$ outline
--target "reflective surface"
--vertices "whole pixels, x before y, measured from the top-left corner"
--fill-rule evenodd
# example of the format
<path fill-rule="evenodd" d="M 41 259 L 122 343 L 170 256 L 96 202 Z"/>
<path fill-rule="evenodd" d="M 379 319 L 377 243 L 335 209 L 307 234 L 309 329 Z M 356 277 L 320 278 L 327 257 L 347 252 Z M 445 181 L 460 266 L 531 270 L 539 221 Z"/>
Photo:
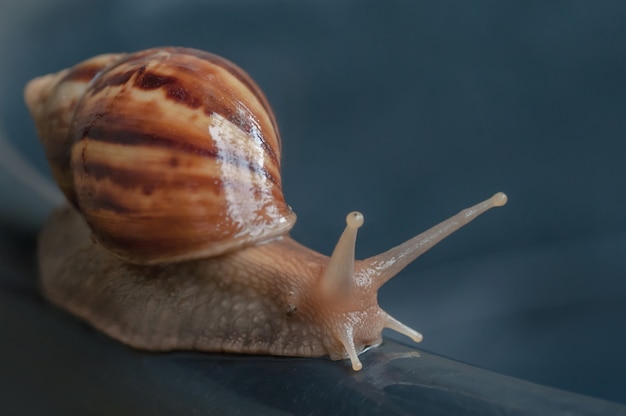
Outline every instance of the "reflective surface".
<path fill-rule="evenodd" d="M 117 414 L 279 414 L 325 415 L 329 414 L 442 415 L 494 415 L 498 414 L 549 415 L 626 415 L 626 406 L 541 386 L 466 365 L 387 340 L 382 347 L 373 349 L 361 355 L 364 367 L 360 372 L 353 372 L 347 360 L 334 362 L 324 358 L 307 359 L 188 353 L 151 354 L 132 350 L 98 333 L 72 317 L 44 302 L 36 292 L 29 247 L 25 241 L 25 251 L 15 250 L 13 267 L 4 257 L 0 277 L 0 324 L 4 334 L 0 341 L 0 392 L 2 414 Z"/>

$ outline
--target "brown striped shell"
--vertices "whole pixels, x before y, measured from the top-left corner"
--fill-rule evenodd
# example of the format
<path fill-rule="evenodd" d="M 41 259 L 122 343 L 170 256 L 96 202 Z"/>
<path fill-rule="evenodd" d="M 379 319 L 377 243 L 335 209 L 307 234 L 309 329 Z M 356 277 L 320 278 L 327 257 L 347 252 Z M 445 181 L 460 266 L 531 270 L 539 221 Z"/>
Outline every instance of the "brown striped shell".
<path fill-rule="evenodd" d="M 132 262 L 148 264 L 183 260 L 217 255 L 287 233 L 295 221 L 295 216 L 282 195 L 280 172 L 280 138 L 273 113 L 263 93 L 245 72 L 227 60 L 206 52 L 185 48 L 160 48 L 129 54 L 102 55 L 83 62 L 68 70 L 35 79 L 27 87 L 25 96 L 47 154 L 53 174 L 66 196 L 84 215 L 95 239 L 112 252 Z"/>

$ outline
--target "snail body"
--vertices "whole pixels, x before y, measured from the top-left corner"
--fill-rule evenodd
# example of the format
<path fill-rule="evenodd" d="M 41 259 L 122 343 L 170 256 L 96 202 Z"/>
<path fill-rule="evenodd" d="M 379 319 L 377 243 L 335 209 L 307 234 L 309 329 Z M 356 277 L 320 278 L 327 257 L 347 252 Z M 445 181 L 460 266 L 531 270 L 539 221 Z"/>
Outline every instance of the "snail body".
<path fill-rule="evenodd" d="M 160 351 L 179 349 L 300 356 L 328 356 L 332 359 L 349 358 L 355 371 L 362 367 L 357 355 L 367 347 L 381 343 L 382 328 L 391 328 L 419 342 L 423 336 L 391 317 L 377 305 L 377 289 L 429 248 L 488 209 L 506 203 L 506 195 L 499 193 L 383 254 L 359 261 L 354 259 L 355 239 L 364 217 L 358 212 L 347 214 L 347 225 L 330 258 L 304 247 L 288 236 L 296 217 L 282 195 L 280 172 L 280 137 L 274 115 L 263 93 L 245 72 L 227 60 L 205 52 L 184 48 L 157 48 L 130 54 L 100 55 L 61 72 L 34 79 L 26 86 L 25 97 L 56 181 L 68 200 L 68 205 L 53 212 L 39 239 L 39 260 L 43 293 L 49 300 L 80 317 L 112 337 L 136 348 Z"/>

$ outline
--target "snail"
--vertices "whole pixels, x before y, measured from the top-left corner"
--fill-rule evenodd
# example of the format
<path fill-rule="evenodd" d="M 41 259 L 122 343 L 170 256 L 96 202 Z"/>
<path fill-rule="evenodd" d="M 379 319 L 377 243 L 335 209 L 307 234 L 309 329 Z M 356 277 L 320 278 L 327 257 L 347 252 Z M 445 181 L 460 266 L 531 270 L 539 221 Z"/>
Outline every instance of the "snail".
<path fill-rule="evenodd" d="M 330 258 L 296 243 L 288 234 L 297 218 L 282 194 L 280 171 L 281 140 L 275 118 L 263 92 L 243 70 L 222 57 L 190 48 L 166 47 L 125 54 L 102 54 L 60 72 L 36 78 L 27 84 L 24 95 L 55 180 L 69 203 L 53 212 L 39 236 L 38 256 L 42 292 L 48 300 L 76 315 L 109 336 L 135 348 L 154 351 L 187 350 L 312 357 L 328 355 L 332 360 L 349 359 L 354 370 L 363 368 L 358 355 L 367 348 L 382 343 L 382 328 L 390 328 L 420 343 L 422 335 L 390 316 L 377 305 L 377 290 L 404 267 L 441 240 L 492 207 L 505 205 L 507 196 L 500 192 L 388 251 L 364 260 L 354 260 L 356 235 L 364 216 L 354 211 L 346 217 L 347 224 Z"/>

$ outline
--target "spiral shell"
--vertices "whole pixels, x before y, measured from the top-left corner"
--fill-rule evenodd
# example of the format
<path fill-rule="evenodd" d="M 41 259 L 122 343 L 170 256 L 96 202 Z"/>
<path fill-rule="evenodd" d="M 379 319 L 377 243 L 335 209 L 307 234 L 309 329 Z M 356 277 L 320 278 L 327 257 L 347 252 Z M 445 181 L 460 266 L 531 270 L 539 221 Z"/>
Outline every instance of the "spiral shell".
<path fill-rule="evenodd" d="M 280 173 L 280 138 L 273 113 L 263 93 L 245 72 L 227 60 L 206 52 L 185 48 L 159 48 L 126 55 L 101 55 L 62 72 L 36 79 L 27 87 L 25 95 L 50 162 L 54 176 L 68 198 L 84 215 L 96 240 L 112 252 L 132 262 L 144 264 L 177 261 L 217 255 L 287 233 L 295 221 L 295 215 L 285 201 L 282 193 Z"/>

